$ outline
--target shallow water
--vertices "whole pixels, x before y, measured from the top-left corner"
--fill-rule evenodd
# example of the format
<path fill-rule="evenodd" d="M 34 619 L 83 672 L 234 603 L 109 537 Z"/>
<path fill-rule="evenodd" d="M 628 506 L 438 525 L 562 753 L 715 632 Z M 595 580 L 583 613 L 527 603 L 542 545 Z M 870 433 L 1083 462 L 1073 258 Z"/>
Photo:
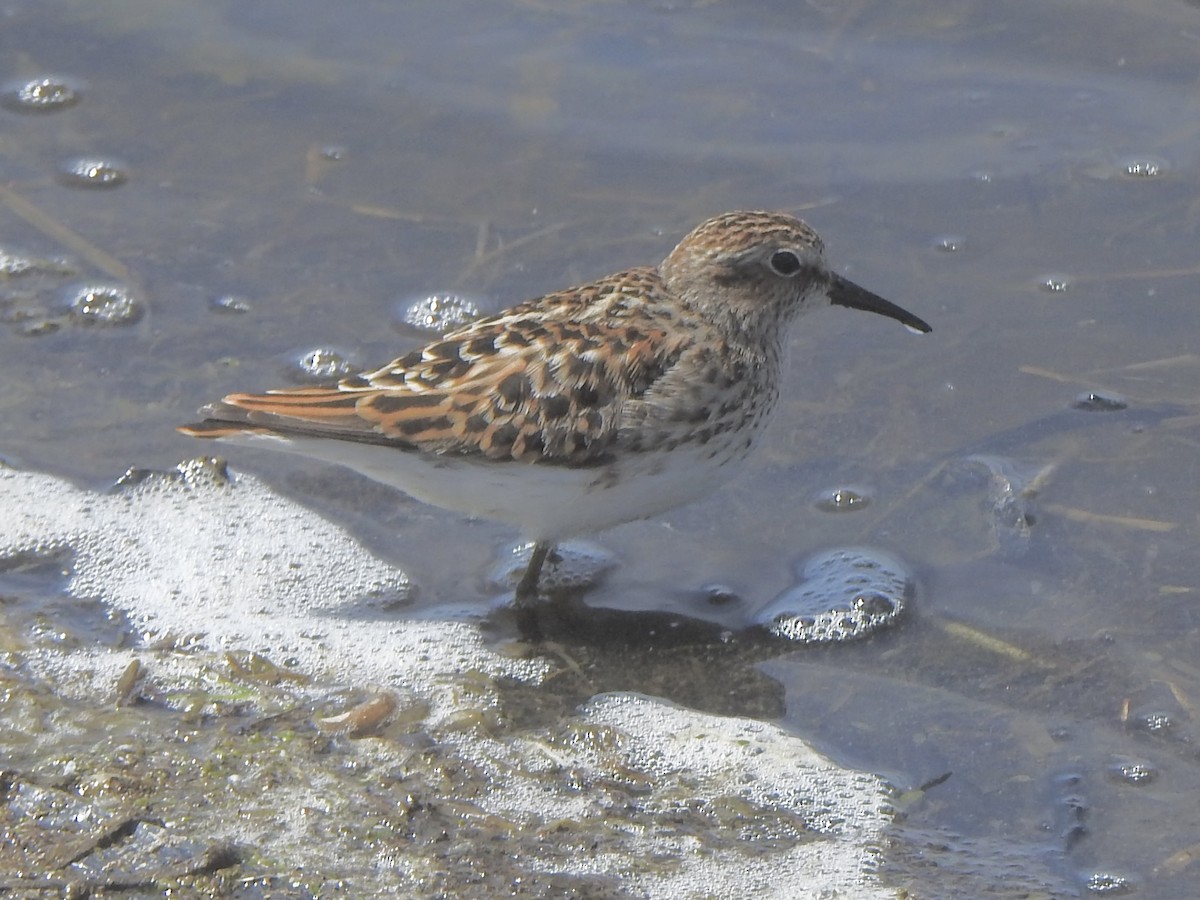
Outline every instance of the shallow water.
<path fill-rule="evenodd" d="M 63 74 L 79 85 L 80 102 L 58 112 L 1 110 L 0 247 L 49 262 L 31 275 L 0 278 L 1 458 L 101 487 L 132 466 L 167 468 L 204 450 L 171 430 L 224 391 L 286 384 L 306 351 L 331 347 L 363 366 L 382 363 L 421 340 L 401 323 L 403 301 L 442 291 L 470 295 L 488 310 L 623 267 L 657 261 L 692 224 L 722 209 L 760 206 L 798 211 L 820 230 L 838 269 L 932 322 L 929 337 L 842 310 L 805 319 L 792 335 L 789 379 L 768 441 L 735 482 L 705 502 L 597 537 L 621 563 L 587 599 L 595 606 L 685 614 L 736 629 L 790 585 L 805 558 L 833 547 L 868 544 L 904 559 L 918 575 L 908 624 L 860 644 L 774 654 L 764 670 L 784 688 L 785 722 L 841 760 L 886 773 L 904 788 L 953 772 L 909 811 L 908 826 L 1044 852 L 1047 868 L 1085 890 L 1096 875 L 1127 877 L 1140 896 L 1184 896 L 1195 875 L 1197 648 L 1197 388 L 1200 383 L 1196 175 L 1200 157 L 1194 65 L 1200 8 L 1183 2 L 1005 4 L 442 3 L 434 10 L 298 3 L 10 3 L 0 35 L 1 81 Z M 486 523 L 467 524 L 329 468 L 231 452 L 232 459 L 354 530 L 374 552 L 410 571 L 420 595 L 406 614 L 435 617 L 488 606 L 497 593 L 488 576 L 512 535 Z M 682 686 L 663 672 L 629 685 L 643 649 L 634 640 L 623 687 L 729 712 L 720 664 Z M 102 325 L 66 309 L 77 284 L 122 285 L 145 309 L 128 324 Z M 84 186 L 61 171 L 81 157 L 119 164 L 125 183 Z M 871 501 L 845 514 L 820 508 L 817 498 L 849 485 Z M 1073 410 L 1081 392 L 1123 395 L 1124 410 Z M 1129 759 L 1157 773 L 1147 784 L 1118 774 Z M 936 896 L 935 873 L 897 874 Z"/>

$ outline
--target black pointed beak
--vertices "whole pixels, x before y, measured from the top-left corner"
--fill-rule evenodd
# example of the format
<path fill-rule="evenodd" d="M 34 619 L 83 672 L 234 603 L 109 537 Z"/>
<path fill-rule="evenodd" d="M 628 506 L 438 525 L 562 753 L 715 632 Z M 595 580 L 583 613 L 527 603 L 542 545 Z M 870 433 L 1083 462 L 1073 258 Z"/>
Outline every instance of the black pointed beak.
<path fill-rule="evenodd" d="M 932 329 L 926 322 L 897 305 L 836 274 L 832 274 L 829 291 L 829 298 L 833 304 L 883 315 L 897 320 L 911 330 L 921 333 L 929 333 Z"/>

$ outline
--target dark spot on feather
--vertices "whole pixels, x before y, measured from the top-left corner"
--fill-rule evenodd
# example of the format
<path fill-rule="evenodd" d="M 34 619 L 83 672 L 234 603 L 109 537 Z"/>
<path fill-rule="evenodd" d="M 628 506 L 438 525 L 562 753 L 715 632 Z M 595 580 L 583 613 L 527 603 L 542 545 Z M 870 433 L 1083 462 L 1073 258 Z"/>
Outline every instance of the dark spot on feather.
<path fill-rule="evenodd" d="M 348 389 L 365 388 L 370 387 L 371 383 L 368 379 L 361 375 L 355 374 L 342 379 L 339 383 L 340 386 Z"/>
<path fill-rule="evenodd" d="M 444 398 L 438 394 L 430 394 L 414 393 L 412 394 L 382 394 L 371 399 L 368 406 L 379 413 L 387 415 L 412 410 L 427 410 L 438 406 Z"/>
<path fill-rule="evenodd" d="M 544 453 L 545 448 L 543 439 L 540 432 L 533 432 L 525 435 L 524 444 L 524 452 L 531 455 L 540 456 Z"/>
<path fill-rule="evenodd" d="M 521 332 L 513 330 L 505 331 L 504 341 L 508 344 L 515 346 L 523 347 L 528 346 L 531 342 L 530 338 Z"/>
<path fill-rule="evenodd" d="M 457 357 L 453 357 L 427 363 L 427 373 L 422 375 L 423 380 L 435 383 L 443 380 L 456 378 L 464 374 L 469 369 L 469 363 Z"/>
<path fill-rule="evenodd" d="M 587 384 L 582 384 L 577 387 L 573 393 L 573 397 L 576 404 L 585 407 L 591 407 L 597 405 L 600 400 L 600 395 L 598 390 L 594 386 Z"/>
<path fill-rule="evenodd" d="M 476 434 L 484 432 L 490 423 L 486 415 L 480 413 L 476 413 L 471 415 L 466 419 L 465 426 L 467 432 Z"/>
<path fill-rule="evenodd" d="M 443 416 L 432 419 L 416 419 L 407 421 L 403 420 L 395 424 L 402 434 L 409 437 L 415 436 L 425 431 L 432 431 L 451 430 L 452 424 L 447 417 Z"/>
<path fill-rule="evenodd" d="M 590 371 L 593 365 L 575 354 L 568 354 L 565 360 L 565 371 L 567 376 L 572 380 L 579 380 Z"/>
<path fill-rule="evenodd" d="M 510 406 L 517 406 L 530 392 L 530 382 L 526 375 L 518 372 L 507 375 L 497 386 L 497 394 Z"/>
<path fill-rule="evenodd" d="M 451 341 L 439 341 L 439 342 L 428 345 L 424 351 L 427 358 L 435 360 L 460 360 L 460 346 L 457 342 Z"/>
<path fill-rule="evenodd" d="M 553 395 L 543 398 L 541 404 L 544 417 L 548 419 L 558 419 L 568 414 L 570 410 L 571 406 L 570 402 L 567 397 L 560 395 Z"/>
<path fill-rule="evenodd" d="M 493 449 L 504 449 L 511 448 L 519 433 L 516 427 L 510 423 L 504 423 L 493 430 L 490 439 L 490 444 Z"/>
<path fill-rule="evenodd" d="M 544 325 L 538 319 L 520 319 L 511 324 L 511 328 L 531 338 L 543 336 L 546 332 Z"/>
<path fill-rule="evenodd" d="M 640 371 L 631 372 L 630 389 L 633 396 L 640 397 L 662 376 L 666 368 L 662 366 L 652 362 L 642 367 Z"/>
<path fill-rule="evenodd" d="M 489 336 L 483 336 L 474 339 L 467 343 L 463 349 L 468 354 L 472 356 L 486 356 L 491 354 L 495 348 L 495 342 L 493 337 Z"/>

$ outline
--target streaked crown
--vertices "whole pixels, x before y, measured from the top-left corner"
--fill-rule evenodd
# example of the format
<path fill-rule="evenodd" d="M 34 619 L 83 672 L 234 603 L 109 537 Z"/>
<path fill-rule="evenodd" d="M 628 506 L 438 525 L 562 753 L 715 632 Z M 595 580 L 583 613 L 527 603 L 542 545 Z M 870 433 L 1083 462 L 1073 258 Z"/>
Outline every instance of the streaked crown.
<path fill-rule="evenodd" d="M 669 290 L 712 321 L 718 322 L 726 333 L 741 333 L 751 340 L 760 340 L 807 306 L 807 299 L 825 296 L 830 278 L 824 255 L 824 245 L 817 233 L 806 223 L 786 213 L 761 211 L 734 211 L 710 218 L 684 237 L 658 268 Z"/>

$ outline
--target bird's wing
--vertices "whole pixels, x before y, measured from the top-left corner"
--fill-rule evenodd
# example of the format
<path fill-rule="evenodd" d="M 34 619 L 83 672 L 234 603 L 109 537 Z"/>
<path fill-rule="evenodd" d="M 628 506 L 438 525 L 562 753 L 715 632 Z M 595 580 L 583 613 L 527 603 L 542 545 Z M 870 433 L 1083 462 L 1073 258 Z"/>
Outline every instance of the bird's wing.
<path fill-rule="evenodd" d="M 639 399 L 676 364 L 686 341 L 651 320 L 633 317 L 570 322 L 536 315 L 528 303 L 498 317 L 479 321 L 398 359 L 376 371 L 346 378 L 333 387 L 300 387 L 258 394 L 234 393 L 201 411 L 208 419 L 179 430 L 197 437 L 219 437 L 245 431 L 310 435 L 378 443 L 442 453 L 478 454 L 491 459 L 582 465 L 602 459 L 618 435 L 624 406 Z"/>

